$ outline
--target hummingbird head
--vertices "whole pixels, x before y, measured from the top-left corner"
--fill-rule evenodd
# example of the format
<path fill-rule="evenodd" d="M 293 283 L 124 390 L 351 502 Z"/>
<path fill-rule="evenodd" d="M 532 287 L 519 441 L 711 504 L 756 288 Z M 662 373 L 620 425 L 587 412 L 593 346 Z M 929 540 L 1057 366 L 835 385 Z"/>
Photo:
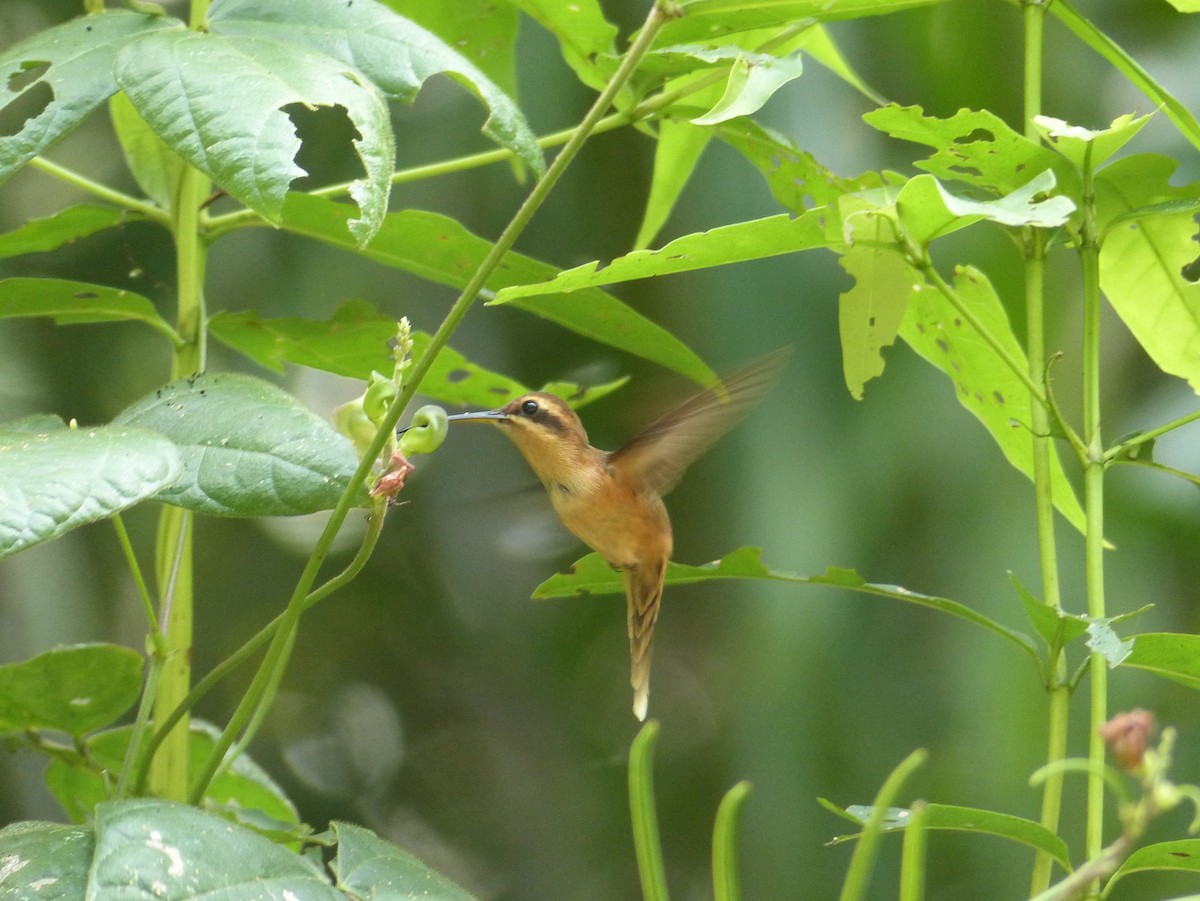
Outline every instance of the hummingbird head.
<path fill-rule="evenodd" d="M 490 422 L 501 428 L 517 446 L 529 464 L 543 482 L 562 481 L 578 466 L 585 451 L 590 448 L 585 430 L 579 418 L 566 402 L 555 395 L 543 392 L 532 392 L 519 397 L 497 410 L 458 414 L 447 417 L 449 421 L 471 421 Z"/>

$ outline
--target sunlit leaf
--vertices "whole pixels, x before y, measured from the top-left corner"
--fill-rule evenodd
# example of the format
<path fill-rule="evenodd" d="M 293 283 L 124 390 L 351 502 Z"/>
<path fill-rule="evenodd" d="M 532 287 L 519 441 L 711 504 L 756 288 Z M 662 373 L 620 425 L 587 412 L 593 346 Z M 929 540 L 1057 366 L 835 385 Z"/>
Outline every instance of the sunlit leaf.
<path fill-rule="evenodd" d="M 643 219 L 634 243 L 634 249 L 643 249 L 649 246 L 664 225 L 712 136 L 712 130 L 681 121 L 665 120 L 659 124 L 659 136 L 655 146 L 655 160 Z"/>
<path fill-rule="evenodd" d="M 750 115 L 762 108 L 774 93 L 790 81 L 800 77 L 803 70 L 801 57 L 780 58 L 762 54 L 754 55 L 740 54 L 731 67 L 724 95 L 709 111 L 691 120 L 696 125 L 713 125 L 731 119 Z"/>
<path fill-rule="evenodd" d="M 922 175 L 912 178 L 901 190 L 895 204 L 905 235 L 921 247 L 934 239 L 981 220 L 988 220 L 1012 227 L 1033 226 L 1050 229 L 1065 224 L 1075 208 L 1073 201 L 1063 196 L 1038 197 L 1053 190 L 1056 183 L 1053 170 L 1047 169 L 1020 187 L 995 200 L 977 201 L 953 195 L 933 176 Z"/>
<path fill-rule="evenodd" d="M 182 471 L 180 455 L 171 442 L 151 431 L 127 426 L 110 426 L 85 429 L 54 429 L 38 435 L 25 430 L 0 430 L 0 557 L 56 537 L 79 526 L 105 518 L 149 498 L 178 479 Z"/>
<path fill-rule="evenodd" d="M 1060 119 L 1047 116 L 1036 116 L 1033 123 L 1045 141 L 1073 163 L 1078 168 L 1083 169 L 1086 160 L 1093 169 L 1097 169 L 1134 137 L 1151 118 L 1151 113 L 1136 118 L 1130 113 L 1113 120 L 1106 129 L 1094 130 L 1072 125 Z"/>
<path fill-rule="evenodd" d="M 510 0 L 513 4 L 552 34 L 559 43 L 564 59 L 583 83 L 595 89 L 602 89 L 606 80 L 603 68 L 597 66 L 597 59 L 615 54 L 618 28 L 606 19 L 599 0 L 573 0 L 567 4 L 560 0 Z"/>
<path fill-rule="evenodd" d="M 1134 636 L 1133 649 L 1121 664 L 1147 670 L 1200 691 L 1200 635 L 1173 633 L 1145 633 Z"/>
<path fill-rule="evenodd" d="M 1121 879 L 1133 873 L 1161 871 L 1200 873 L 1200 839 L 1183 839 L 1156 843 L 1137 848 L 1125 859 L 1106 885 L 1106 893 Z"/>
<path fill-rule="evenodd" d="M 332 508 L 345 490 L 359 463 L 352 444 L 327 422 L 280 388 L 250 376 L 231 374 L 203 375 L 172 382 L 130 406 L 117 417 L 116 422 L 150 429 L 172 440 L 185 464 L 182 477 L 157 495 L 158 500 L 203 513 L 227 516 L 294 515 Z"/>
<path fill-rule="evenodd" d="M 0 666 L 0 733 L 20 733 L 29 730 L 55 730 L 78 736 L 113 722 L 135 703 L 141 691 L 143 656 L 129 648 L 104 644 L 87 644 L 53 649 L 25 661 Z"/>

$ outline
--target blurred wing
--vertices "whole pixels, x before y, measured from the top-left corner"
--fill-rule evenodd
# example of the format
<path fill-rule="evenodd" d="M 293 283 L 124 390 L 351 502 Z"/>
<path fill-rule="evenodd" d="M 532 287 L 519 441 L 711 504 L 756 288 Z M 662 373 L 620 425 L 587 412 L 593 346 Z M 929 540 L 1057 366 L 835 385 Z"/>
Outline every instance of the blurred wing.
<path fill-rule="evenodd" d="M 765 355 L 733 373 L 724 380 L 725 398 L 712 389 L 701 392 L 650 424 L 623 447 L 610 455 L 609 463 L 613 468 L 636 474 L 646 486 L 663 496 L 677 484 L 688 465 L 733 426 L 757 404 L 777 379 L 791 353 L 790 346 Z"/>

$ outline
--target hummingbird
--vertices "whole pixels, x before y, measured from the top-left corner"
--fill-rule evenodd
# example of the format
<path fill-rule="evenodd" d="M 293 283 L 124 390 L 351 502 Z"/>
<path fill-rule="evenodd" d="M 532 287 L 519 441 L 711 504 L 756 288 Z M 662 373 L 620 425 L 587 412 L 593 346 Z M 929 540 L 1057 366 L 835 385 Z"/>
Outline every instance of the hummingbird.
<path fill-rule="evenodd" d="M 672 528 L 663 497 L 679 482 L 687 466 L 734 425 L 753 407 L 773 384 L 790 353 L 790 347 L 770 353 L 728 376 L 721 386 L 702 391 L 647 425 L 619 450 L 608 452 L 593 447 L 578 415 L 561 397 L 545 392 L 526 393 L 496 410 L 449 415 L 449 422 L 489 422 L 500 428 L 515 444 L 544 487 L 562 524 L 622 574 L 627 600 L 634 715 L 644 721 L 648 708 L 650 667 L 653 633 L 659 614 L 667 565 L 673 550 Z"/>

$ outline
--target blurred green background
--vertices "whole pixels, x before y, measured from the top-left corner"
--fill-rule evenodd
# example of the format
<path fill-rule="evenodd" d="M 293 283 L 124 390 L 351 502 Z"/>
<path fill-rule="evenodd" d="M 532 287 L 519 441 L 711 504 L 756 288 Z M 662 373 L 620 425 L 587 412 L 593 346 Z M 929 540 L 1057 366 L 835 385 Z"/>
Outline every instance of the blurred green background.
<path fill-rule="evenodd" d="M 306 616 L 281 700 L 251 752 L 291 792 L 309 823 L 352 818 L 409 848 L 486 899 L 618 899 L 638 896 L 625 794 L 625 757 L 638 725 L 630 714 L 623 600 L 617 597 L 531 602 L 531 589 L 584 552 L 557 523 L 516 451 L 497 433 L 456 429 L 437 456 L 422 460 L 364 575 Z M 902 797 L 999 809 L 1036 819 L 1040 795 L 1026 781 L 1044 757 L 1046 698 L 1030 665 L 993 636 L 929 611 L 827 589 L 729 582 L 668 590 L 657 638 L 650 714 L 662 722 L 656 767 L 660 822 L 673 898 L 708 897 L 711 822 L 722 793 L 740 778 L 755 785 L 743 818 L 743 881 L 747 898 L 835 898 L 851 848 L 824 846 L 849 826 L 817 807 L 816 798 L 867 804 L 889 771 L 915 747 L 928 747 L 931 759 Z M 887 372 L 855 403 L 841 382 L 836 296 L 850 285 L 831 254 L 805 254 L 622 286 L 615 292 L 723 370 L 787 342 L 797 346 L 789 370 L 765 403 L 696 465 L 670 499 L 678 561 L 701 564 L 741 545 L 761 546 L 769 566 L 802 573 L 851 566 L 866 578 L 956 599 L 1020 629 L 1023 617 L 1007 573 L 1038 589 L 1031 490 L 954 398 L 951 386 L 902 346 L 887 352 Z M 974 1 L 830 27 L 850 61 L 883 96 L 940 115 L 983 106 L 1017 124 L 1021 107 L 1021 18 L 1016 5 Z M 57 644 L 102 639 L 143 646 L 140 609 L 110 526 L 99 523 L 0 563 L 0 663 L 19 660 Z M 220 240 L 210 253 L 209 308 L 324 318 L 342 301 L 357 297 L 433 331 L 452 298 L 451 291 L 265 228 Z M 0 320 L 0 422 L 40 410 L 100 423 L 167 379 L 168 353 L 132 325 L 55 328 L 46 321 Z M 1200 562 L 1200 496 L 1184 483 L 1120 469 L 1109 477 L 1109 608 L 1115 613 L 1154 603 L 1135 629 L 1195 631 Z M 533 384 L 560 377 L 596 382 L 629 372 L 632 386 L 582 412 L 595 445 L 614 448 L 688 385 L 510 308 L 477 308 L 452 343 L 473 360 Z M 208 671 L 284 605 L 319 522 L 201 520 L 198 524 L 196 671 Z M 597 136 L 520 241 L 517 250 L 564 267 L 625 253 L 640 221 L 654 144 L 633 129 Z M 859 120 L 871 104 L 815 64 L 771 101 L 761 116 L 841 175 L 889 166 L 907 172 L 920 148 L 888 142 Z M 57 252 L 0 261 L 0 276 L 51 275 L 125 286 L 172 305 L 170 242 L 150 225 L 131 224 Z M 1200 108 L 1200 19 L 1178 15 L 1164 2 L 1082 2 L 1078 5 L 1193 110 Z M 1151 105 L 1051 19 L 1048 28 L 1046 113 L 1094 128 Z M 1112 316 L 1104 334 L 1106 431 L 1109 438 L 1187 413 L 1197 401 L 1186 385 L 1161 377 Z M 929 899 L 1019 897 L 1027 889 L 1031 853 L 993 839 L 933 836 Z M 662 239 L 779 211 L 757 175 L 725 146 L 711 146 Z M 481 149 L 481 107 L 455 84 L 435 78 L 412 107 L 395 110 L 402 167 Z M 493 238 L 524 195 L 503 165 L 395 189 L 392 206 L 436 209 Z M 590 102 L 545 33 L 523 21 L 518 58 L 519 101 L 539 134 L 574 124 Z M 1114 710 L 1143 705 L 1179 729 L 1178 779 L 1200 782 L 1200 724 L 1193 692 L 1123 669 L 1110 679 Z M 1060 251 L 1050 263 L 1051 348 L 1067 351 L 1054 383 L 1068 412 L 1077 410 L 1078 288 L 1074 256 Z M 1019 254 L 1003 235 L 980 226 L 937 247 L 939 263 L 975 262 L 1010 303 L 1020 290 Z M 42 784 L 40 758 L 0 755 L 0 821 L 62 817 Z M 84 198 L 48 176 L 27 168 L 0 189 L 0 231 Z M 63 163 L 133 191 L 103 115 L 50 152 Z M 0 47 L 76 14 L 77 2 L 0 0 Z M 1196 154 L 1160 115 L 1132 147 L 1181 159 L 1179 183 L 1200 176 Z M 320 412 L 358 393 L 356 384 L 291 370 L 284 382 Z M 306 165 L 319 181 L 346 175 L 326 122 L 315 116 Z M 1066 605 L 1082 612 L 1082 541 L 1061 528 Z M 1196 428 L 1159 441 L 1160 460 L 1200 472 Z M 198 715 L 222 722 L 243 689 L 245 673 L 205 699 Z M 1082 784 L 1069 782 L 1063 835 L 1078 848 Z M 889 842 L 872 898 L 893 898 L 898 840 Z M 644 2 L 606 0 L 605 11 L 627 31 L 642 18 Z M 127 517 L 143 555 L 153 546 L 154 509 Z M 1073 703 L 1073 752 L 1083 753 L 1087 715 L 1082 695 Z M 1155 826 L 1155 837 L 1179 837 L 1189 814 L 1180 810 Z M 1134 876 L 1114 898 L 1147 897 L 1151 880 Z M 211 368 L 254 369 L 214 347 Z"/>

